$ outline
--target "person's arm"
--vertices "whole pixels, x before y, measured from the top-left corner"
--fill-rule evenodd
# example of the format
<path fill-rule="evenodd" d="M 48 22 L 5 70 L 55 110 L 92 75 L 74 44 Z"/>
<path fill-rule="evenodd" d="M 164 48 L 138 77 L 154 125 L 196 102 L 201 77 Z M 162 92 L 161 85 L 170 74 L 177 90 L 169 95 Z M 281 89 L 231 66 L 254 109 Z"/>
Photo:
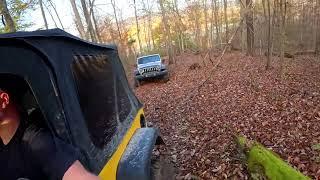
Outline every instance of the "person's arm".
<path fill-rule="evenodd" d="M 98 180 L 99 177 L 88 172 L 83 166 L 80 162 L 76 154 L 77 154 L 72 146 L 58 139 L 54 141 L 54 137 L 46 130 L 41 128 L 40 129 L 30 127 L 24 137 L 25 141 L 27 141 L 29 145 L 31 150 L 31 154 L 36 162 L 47 176 L 52 179 L 73 180 Z"/>
<path fill-rule="evenodd" d="M 63 180 L 95 180 L 99 180 L 101 179 L 97 176 L 90 173 L 83 167 L 81 163 L 78 160 L 74 162 L 65 173 L 63 177 Z"/>

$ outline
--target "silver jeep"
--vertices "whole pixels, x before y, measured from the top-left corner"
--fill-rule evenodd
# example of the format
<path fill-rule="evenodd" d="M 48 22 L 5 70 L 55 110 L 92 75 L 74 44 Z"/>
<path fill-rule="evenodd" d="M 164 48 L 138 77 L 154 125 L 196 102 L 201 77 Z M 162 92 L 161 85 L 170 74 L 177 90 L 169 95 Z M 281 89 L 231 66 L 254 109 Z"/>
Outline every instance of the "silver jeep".
<path fill-rule="evenodd" d="M 142 56 L 138 58 L 137 59 L 137 69 L 134 70 L 134 83 L 136 87 L 140 85 L 141 82 L 145 80 L 158 78 L 163 79 L 166 81 L 169 79 L 168 72 L 168 70 L 165 64 L 163 64 L 159 54 L 154 54 L 152 55 Z"/>

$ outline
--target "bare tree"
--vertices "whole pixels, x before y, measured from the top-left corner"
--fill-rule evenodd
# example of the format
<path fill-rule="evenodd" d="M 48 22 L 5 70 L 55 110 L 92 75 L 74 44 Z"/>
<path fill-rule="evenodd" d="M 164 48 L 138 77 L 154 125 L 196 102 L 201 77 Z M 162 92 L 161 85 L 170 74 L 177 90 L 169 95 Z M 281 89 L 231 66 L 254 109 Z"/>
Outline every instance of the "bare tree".
<path fill-rule="evenodd" d="M 281 73 L 283 69 L 284 57 L 284 53 L 285 37 L 285 31 L 286 15 L 286 0 L 280 0 L 280 8 L 279 6 L 280 10 L 281 19 L 280 26 L 280 63 Z"/>
<path fill-rule="evenodd" d="M 174 0 L 174 8 L 173 8 L 175 13 L 177 17 L 178 22 L 177 24 L 179 36 L 180 52 L 184 52 L 185 48 L 185 39 L 184 34 L 185 26 L 182 20 L 182 17 L 179 11 L 178 3 L 177 0 Z"/>
<path fill-rule="evenodd" d="M 214 17 L 215 21 L 214 19 L 215 24 L 216 36 L 216 43 L 220 45 L 218 47 L 222 48 L 221 47 L 221 41 L 219 44 L 220 39 L 220 35 L 218 23 L 219 19 L 218 21 L 218 13 L 219 9 L 217 4 L 217 0 L 212 0 L 212 4 L 214 5 Z"/>
<path fill-rule="evenodd" d="M 213 32 L 214 24 L 214 7 L 213 0 L 211 0 L 211 8 L 210 23 L 210 45 L 212 49 L 214 46 L 214 36 Z"/>
<path fill-rule="evenodd" d="M 272 42 L 271 33 L 271 15 L 270 10 L 271 12 L 270 7 L 270 0 L 266 0 L 267 4 L 268 20 L 268 32 L 267 34 L 268 38 L 267 36 L 268 40 L 267 38 L 268 43 L 267 48 L 267 58 L 266 69 L 269 69 L 270 68 L 271 56 L 271 46 Z"/>
<path fill-rule="evenodd" d="M 229 37 L 228 38 L 229 34 L 228 22 L 227 9 L 227 0 L 223 0 L 224 2 L 224 14 L 225 28 L 225 41 L 226 41 L 230 40 L 228 39 Z"/>
<path fill-rule="evenodd" d="M 88 11 L 87 7 L 86 2 L 85 0 L 81 0 L 81 4 L 83 11 L 84 15 L 87 25 L 87 30 L 90 35 L 90 37 L 93 42 L 97 42 L 97 39 L 96 39 L 92 23 L 89 12 Z"/>
<path fill-rule="evenodd" d="M 57 11 L 55 6 L 51 0 L 48 0 L 48 1 L 53 9 L 57 17 L 62 29 L 64 30 L 64 27 L 59 15 Z"/>
<path fill-rule="evenodd" d="M 95 31 L 94 29 L 94 32 L 96 37 L 99 43 L 100 41 L 101 43 L 101 37 L 98 27 L 96 17 L 94 11 L 94 6 L 95 0 L 89 0 L 90 10 L 90 14 L 93 21 Z"/>
<path fill-rule="evenodd" d="M 111 0 L 111 3 L 113 8 L 114 16 L 116 23 L 118 34 L 121 42 L 122 38 L 120 27 L 119 22 L 117 15 L 116 9 L 116 5 L 114 0 Z"/>
<path fill-rule="evenodd" d="M 39 3 L 42 15 L 45 26 L 46 29 L 48 29 L 48 25 L 45 13 L 43 6 L 43 4 L 42 0 L 39 0 Z"/>
<path fill-rule="evenodd" d="M 84 28 L 79 12 L 77 8 L 77 6 L 75 2 L 75 0 L 70 0 L 70 2 L 72 6 L 73 11 L 75 18 L 74 16 L 76 26 L 78 30 L 81 37 L 84 38 L 88 39 L 88 37 L 86 37 L 85 29 Z"/>
<path fill-rule="evenodd" d="M 245 22 L 243 21 L 240 28 L 240 41 L 241 51 L 244 53 L 246 50 L 246 39 L 245 35 L 246 29 Z M 239 0 L 240 10 L 240 17 L 245 17 L 245 9 L 246 9 L 245 5 L 242 0 Z"/>
<path fill-rule="evenodd" d="M 58 28 L 57 24 L 49 8 L 46 4 L 43 4 L 44 8 L 45 7 L 51 18 L 54 23 L 55 27 Z"/>
<path fill-rule="evenodd" d="M 138 17 L 137 13 L 136 0 L 133 0 L 134 4 L 134 8 L 135 18 L 136 24 L 137 34 L 139 49 L 140 53 L 141 53 L 143 49 L 142 50 L 142 46 L 140 36 L 140 29 L 139 24 Z"/>
<path fill-rule="evenodd" d="M 155 48 L 155 41 L 153 35 L 154 37 L 152 26 L 152 7 L 150 5 L 149 1 L 142 1 L 143 9 L 147 16 L 147 18 L 148 24 L 147 22 L 148 30 L 148 34 L 149 38 L 148 39 L 152 41 L 152 47 Z M 151 43 L 149 42 L 148 42 L 149 44 Z"/>
<path fill-rule="evenodd" d="M 5 20 L 5 24 L 4 24 L 6 28 L 10 32 L 14 32 L 16 31 L 16 27 L 12 17 L 11 17 L 10 13 L 8 9 L 6 0 L 0 0 L 0 12 L 3 16 Z"/>
<path fill-rule="evenodd" d="M 202 45 L 203 43 L 203 48 L 206 49 L 207 49 L 208 43 L 208 37 L 209 33 L 208 30 L 209 32 L 208 25 L 208 19 L 207 0 L 203 0 L 203 8 L 204 12 L 205 24 L 205 32 L 204 39 Z"/>
<path fill-rule="evenodd" d="M 170 28 L 166 14 L 167 13 L 165 9 L 163 4 L 163 0 L 159 0 L 160 10 L 161 10 L 162 18 L 164 25 L 166 37 L 166 43 L 167 51 L 169 58 L 169 64 L 173 63 L 174 59 L 174 55 L 173 51 L 172 40 L 170 30 Z"/>
<path fill-rule="evenodd" d="M 252 1 L 253 0 L 246 0 L 246 16 L 247 34 L 247 55 L 249 55 L 253 56 L 254 54 L 254 35 L 253 18 Z"/>

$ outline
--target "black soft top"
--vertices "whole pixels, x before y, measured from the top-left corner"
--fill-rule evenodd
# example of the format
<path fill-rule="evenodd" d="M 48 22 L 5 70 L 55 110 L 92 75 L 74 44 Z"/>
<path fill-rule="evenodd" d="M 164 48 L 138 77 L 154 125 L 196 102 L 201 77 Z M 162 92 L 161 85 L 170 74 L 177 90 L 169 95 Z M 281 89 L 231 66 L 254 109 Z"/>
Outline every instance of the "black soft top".
<path fill-rule="evenodd" d="M 40 37 L 45 38 L 58 38 L 56 37 L 77 41 L 82 43 L 86 43 L 86 44 L 100 47 L 105 48 L 113 49 L 117 49 L 115 45 L 104 45 L 90 42 L 79 38 L 62 30 L 58 28 L 54 28 L 56 29 L 43 30 L 31 31 L 21 31 L 12 33 L 0 34 L 0 39 L 8 39 L 12 38 L 17 39 L 27 39 Z"/>
<path fill-rule="evenodd" d="M 9 46 L 17 48 L 21 48 L 30 50 L 42 57 L 42 61 L 52 67 L 56 74 L 63 73 L 66 69 L 73 62 L 74 56 L 79 55 L 107 55 L 110 61 L 115 61 L 119 60 L 116 45 L 102 45 L 90 42 L 83 40 L 64 31 L 60 29 L 52 29 L 50 30 L 41 30 L 29 32 L 17 32 L 4 34 L 0 34 L 0 48 Z M 18 58 L 14 58 L 11 60 L 16 62 L 23 66 L 24 64 L 29 62 L 26 57 L 22 56 Z M 16 53 L 19 53 L 19 49 L 17 49 Z"/>

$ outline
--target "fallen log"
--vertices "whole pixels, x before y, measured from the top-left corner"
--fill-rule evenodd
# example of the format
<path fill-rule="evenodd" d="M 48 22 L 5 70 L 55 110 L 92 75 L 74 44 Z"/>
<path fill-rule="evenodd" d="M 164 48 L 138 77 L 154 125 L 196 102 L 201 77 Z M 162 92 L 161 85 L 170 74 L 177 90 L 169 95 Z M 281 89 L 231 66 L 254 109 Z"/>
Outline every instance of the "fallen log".
<path fill-rule="evenodd" d="M 315 51 L 313 50 L 308 50 L 306 51 L 299 51 L 295 52 L 295 55 L 315 55 Z"/>
<path fill-rule="evenodd" d="M 290 53 L 286 52 L 284 52 L 284 57 L 287 58 L 294 58 L 294 55 Z M 273 56 L 275 56 L 280 57 L 280 53 L 273 52 L 272 55 Z M 265 52 L 264 55 L 267 56 L 267 52 Z"/>
<path fill-rule="evenodd" d="M 245 158 L 245 164 L 252 179 L 262 179 L 277 180 L 281 179 L 304 180 L 309 180 L 310 178 L 304 175 L 300 172 L 292 167 L 280 158 L 280 156 L 270 150 L 269 150 L 262 145 L 254 141 L 250 141 L 240 135 L 236 140 L 240 150 L 244 154 Z"/>

